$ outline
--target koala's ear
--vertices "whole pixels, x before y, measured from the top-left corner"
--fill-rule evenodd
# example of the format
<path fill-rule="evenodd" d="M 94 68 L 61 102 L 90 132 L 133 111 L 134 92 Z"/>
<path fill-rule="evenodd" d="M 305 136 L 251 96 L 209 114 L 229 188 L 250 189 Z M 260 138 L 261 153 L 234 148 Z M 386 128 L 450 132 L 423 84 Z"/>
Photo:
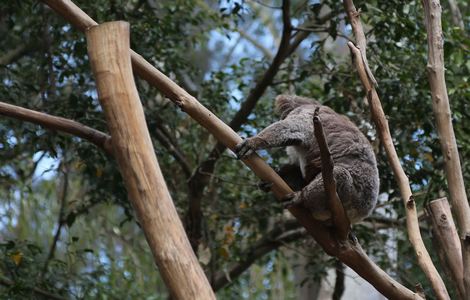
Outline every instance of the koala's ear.
<path fill-rule="evenodd" d="M 280 114 L 281 119 L 283 119 L 297 106 L 293 98 L 293 96 L 287 95 L 278 95 L 275 100 L 275 111 L 279 114 Z"/>
<path fill-rule="evenodd" d="M 320 103 L 312 99 L 304 97 L 301 97 L 293 95 L 278 95 L 275 100 L 275 108 L 276 112 L 280 114 L 282 119 L 286 118 L 289 113 L 294 109 L 300 106 L 305 105 L 320 105 Z"/>

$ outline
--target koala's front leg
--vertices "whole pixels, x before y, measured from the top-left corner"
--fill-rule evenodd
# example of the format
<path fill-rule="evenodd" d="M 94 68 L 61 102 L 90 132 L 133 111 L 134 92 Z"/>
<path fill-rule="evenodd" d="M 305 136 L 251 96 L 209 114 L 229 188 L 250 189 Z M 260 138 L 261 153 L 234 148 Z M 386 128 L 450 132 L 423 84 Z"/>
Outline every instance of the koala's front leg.
<path fill-rule="evenodd" d="M 276 147 L 293 145 L 301 143 L 304 133 L 301 129 L 293 120 L 285 119 L 272 124 L 263 130 L 256 136 L 246 139 L 236 146 L 234 151 L 238 158 L 245 158 L 257 150 L 266 149 Z"/>
<path fill-rule="evenodd" d="M 254 151 L 267 148 L 266 147 L 266 142 L 257 136 L 256 136 L 249 138 L 245 139 L 240 143 L 236 146 L 234 151 L 238 158 L 241 159 L 245 158 L 254 153 Z"/>

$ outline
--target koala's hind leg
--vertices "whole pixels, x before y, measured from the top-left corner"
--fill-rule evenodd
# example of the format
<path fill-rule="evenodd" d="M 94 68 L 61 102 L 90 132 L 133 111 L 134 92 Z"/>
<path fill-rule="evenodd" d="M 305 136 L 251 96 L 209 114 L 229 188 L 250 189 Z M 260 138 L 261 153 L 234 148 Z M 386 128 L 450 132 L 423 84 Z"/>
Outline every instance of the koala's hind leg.
<path fill-rule="evenodd" d="M 297 203 L 300 203 L 311 211 L 314 218 L 321 221 L 325 221 L 331 218 L 331 214 L 327 203 L 328 199 L 325 190 L 321 173 L 317 175 L 315 179 L 306 186 L 299 192 L 297 192 L 293 200 L 297 200 Z M 334 177 L 336 181 L 337 193 L 347 213 L 348 207 L 350 207 L 351 202 L 351 198 L 354 192 L 353 182 L 349 171 L 344 168 L 336 165 L 333 170 Z"/>

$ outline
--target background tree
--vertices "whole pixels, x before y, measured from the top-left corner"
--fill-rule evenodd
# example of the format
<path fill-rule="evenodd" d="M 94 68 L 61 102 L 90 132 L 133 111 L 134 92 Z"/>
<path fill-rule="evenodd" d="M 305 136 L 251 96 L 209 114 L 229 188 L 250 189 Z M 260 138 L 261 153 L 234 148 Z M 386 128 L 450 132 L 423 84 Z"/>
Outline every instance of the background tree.
<path fill-rule="evenodd" d="M 359 81 L 353 71 L 346 44 L 352 33 L 341 3 L 337 1 L 292 1 L 287 17 L 293 26 L 288 28 L 280 1 L 103 1 L 77 1 L 80 7 L 99 22 L 121 19 L 131 22 L 131 47 L 182 86 L 241 134 L 248 136 L 275 120 L 272 103 L 276 94 L 288 92 L 315 98 L 350 117 L 367 135 L 376 147 L 381 175 L 381 201 L 373 216 L 354 229 L 363 246 L 385 268 L 411 288 L 419 281 L 431 298 L 430 288 L 416 262 L 403 230 L 404 213 L 399 194 L 370 119 Z M 167 298 L 165 288 L 153 266 L 150 254 L 134 218 L 115 163 L 92 143 L 3 116 L 0 123 L 0 167 L 1 292 L 20 299 L 26 295 L 48 296 L 40 291 L 63 297 Z M 318 282 L 335 263 L 314 246 L 297 224 L 280 207 L 272 197 L 256 189 L 257 179 L 207 133 L 146 83 L 138 80 L 139 91 L 161 166 L 194 248 L 220 298 L 277 299 L 296 299 L 299 286 L 292 281 L 299 260 L 308 272 L 299 282 L 311 279 Z M 357 1 L 368 39 L 368 58 L 374 74 L 379 80 L 379 90 L 398 153 L 412 184 L 418 208 L 446 192 L 442 157 L 434 127 L 426 68 L 426 38 L 420 1 Z M 0 51 L 1 101 L 72 119 L 106 132 L 103 115 L 98 102 L 86 52 L 85 37 L 44 5 L 33 1 L 0 3 Z M 468 40 L 469 6 L 465 1 L 444 2 L 445 55 L 448 88 L 465 179 L 470 175 L 465 158 L 469 156 L 468 108 L 470 66 L 468 62 Z M 262 153 L 274 167 L 285 160 L 284 151 Z M 460 7 L 462 28 L 451 12 Z M 426 241 L 430 242 L 430 231 L 423 222 Z"/>

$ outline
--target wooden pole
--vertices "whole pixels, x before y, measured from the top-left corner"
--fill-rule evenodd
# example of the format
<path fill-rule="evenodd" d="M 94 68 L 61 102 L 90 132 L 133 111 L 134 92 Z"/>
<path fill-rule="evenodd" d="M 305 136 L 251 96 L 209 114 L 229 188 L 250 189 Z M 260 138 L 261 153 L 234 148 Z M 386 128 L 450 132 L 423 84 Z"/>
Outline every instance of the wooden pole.
<path fill-rule="evenodd" d="M 98 95 L 106 117 L 108 127 L 110 132 L 113 149 L 131 201 L 162 276 L 171 294 L 174 299 L 215 299 L 215 296 L 203 271 L 199 264 L 187 238 L 184 229 L 171 198 L 158 164 L 147 127 L 143 110 L 135 84 L 132 72 L 129 43 L 129 25 L 125 22 L 110 22 L 91 28 L 86 32 L 89 56 L 97 84 Z"/>

